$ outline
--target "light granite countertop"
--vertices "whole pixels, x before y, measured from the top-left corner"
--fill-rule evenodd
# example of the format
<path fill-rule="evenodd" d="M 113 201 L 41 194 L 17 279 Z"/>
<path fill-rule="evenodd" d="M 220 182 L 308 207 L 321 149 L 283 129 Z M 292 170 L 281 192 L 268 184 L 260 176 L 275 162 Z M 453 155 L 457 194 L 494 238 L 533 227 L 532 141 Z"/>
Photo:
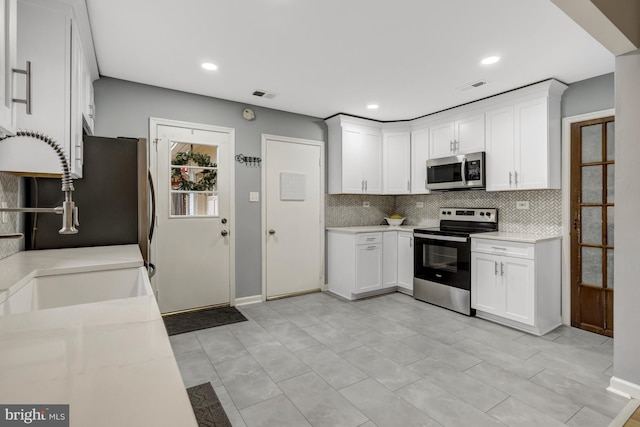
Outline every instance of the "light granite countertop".
<path fill-rule="evenodd" d="M 530 234 L 520 233 L 499 232 L 474 233 L 469 236 L 472 238 L 478 238 L 513 242 L 530 243 L 536 243 L 551 240 L 562 239 L 561 235 Z"/>
<path fill-rule="evenodd" d="M 404 225 L 398 226 L 380 225 L 374 226 L 363 226 L 341 227 L 330 227 L 326 228 L 327 231 L 338 232 L 352 234 L 373 232 L 394 231 L 411 231 L 421 226 Z"/>
<path fill-rule="evenodd" d="M 70 404 L 70 426 L 197 426 L 195 419 L 154 295 L 149 295 L 0 316 L 0 401 L 4 404 Z M 15 290 L 15 284 L 37 276 L 125 268 L 134 268 L 144 265 L 137 245 L 118 246 L 22 252 L 0 261 L 0 285 L 4 291 Z"/>

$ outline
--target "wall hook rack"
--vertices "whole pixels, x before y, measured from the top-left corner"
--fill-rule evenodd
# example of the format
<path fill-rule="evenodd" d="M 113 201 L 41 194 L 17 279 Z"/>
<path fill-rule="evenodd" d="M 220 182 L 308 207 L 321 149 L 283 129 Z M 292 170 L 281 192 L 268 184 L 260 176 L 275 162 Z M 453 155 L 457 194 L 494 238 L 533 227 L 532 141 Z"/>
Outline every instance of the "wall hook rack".
<path fill-rule="evenodd" d="M 261 165 L 261 158 L 257 157 L 252 157 L 246 156 L 242 154 L 239 154 L 234 157 L 236 161 L 249 167 L 260 167 Z"/>

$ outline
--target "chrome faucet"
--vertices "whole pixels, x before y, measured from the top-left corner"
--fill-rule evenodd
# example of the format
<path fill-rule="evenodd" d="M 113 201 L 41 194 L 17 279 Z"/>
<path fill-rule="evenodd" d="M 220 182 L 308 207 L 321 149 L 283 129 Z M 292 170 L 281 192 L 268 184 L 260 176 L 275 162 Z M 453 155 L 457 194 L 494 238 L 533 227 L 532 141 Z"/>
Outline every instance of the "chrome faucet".
<path fill-rule="evenodd" d="M 62 206 L 51 208 L 0 208 L 0 212 L 19 212 L 42 213 L 54 213 L 62 215 L 62 227 L 59 231 L 59 234 L 76 234 L 78 231 L 76 226 L 79 226 L 78 217 L 78 209 L 72 199 L 72 193 L 74 189 L 68 161 L 63 150 L 55 140 L 43 134 L 31 131 L 25 131 L 19 130 L 13 135 L 0 137 L 0 142 L 13 137 L 30 137 L 40 140 L 44 142 L 54 149 L 59 159 L 62 166 L 62 190 L 65 196 Z M 3 236 L 9 238 L 21 238 L 20 233 Z"/>

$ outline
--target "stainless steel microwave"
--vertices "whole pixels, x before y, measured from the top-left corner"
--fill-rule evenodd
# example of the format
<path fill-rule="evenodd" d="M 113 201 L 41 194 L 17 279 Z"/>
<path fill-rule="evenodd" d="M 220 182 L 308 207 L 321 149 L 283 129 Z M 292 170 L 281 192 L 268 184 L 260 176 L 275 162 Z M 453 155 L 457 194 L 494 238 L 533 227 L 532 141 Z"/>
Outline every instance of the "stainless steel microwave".
<path fill-rule="evenodd" d="M 427 171 L 426 188 L 430 190 L 439 191 L 473 189 L 485 189 L 485 152 L 472 153 L 436 159 L 431 159 L 426 162 Z"/>

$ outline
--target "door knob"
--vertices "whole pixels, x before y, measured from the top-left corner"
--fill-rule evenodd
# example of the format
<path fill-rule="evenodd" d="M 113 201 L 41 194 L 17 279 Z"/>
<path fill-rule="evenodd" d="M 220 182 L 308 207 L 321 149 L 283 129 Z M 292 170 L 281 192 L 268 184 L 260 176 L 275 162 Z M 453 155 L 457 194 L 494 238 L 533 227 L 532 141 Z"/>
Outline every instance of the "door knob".
<path fill-rule="evenodd" d="M 271 229 L 267 232 L 271 235 L 273 235 L 277 232 L 273 229 Z"/>
<path fill-rule="evenodd" d="M 222 230 L 221 233 L 222 236 L 227 236 L 229 234 L 227 230 Z"/>

